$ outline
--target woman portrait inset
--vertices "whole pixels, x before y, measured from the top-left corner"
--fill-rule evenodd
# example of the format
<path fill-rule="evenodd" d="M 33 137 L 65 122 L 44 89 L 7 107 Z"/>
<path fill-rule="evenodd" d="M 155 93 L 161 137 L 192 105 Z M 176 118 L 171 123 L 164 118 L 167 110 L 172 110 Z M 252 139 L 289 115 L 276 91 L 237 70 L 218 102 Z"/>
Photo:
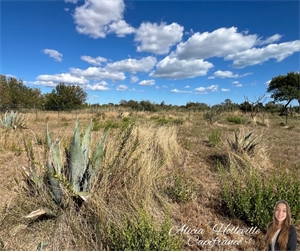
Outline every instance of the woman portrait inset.
<path fill-rule="evenodd" d="M 297 244 L 297 235 L 295 226 L 291 225 L 292 220 L 290 208 L 288 204 L 285 200 L 281 200 L 276 203 L 274 210 L 272 221 L 268 225 L 266 236 L 265 238 L 269 251 L 295 251 Z"/>

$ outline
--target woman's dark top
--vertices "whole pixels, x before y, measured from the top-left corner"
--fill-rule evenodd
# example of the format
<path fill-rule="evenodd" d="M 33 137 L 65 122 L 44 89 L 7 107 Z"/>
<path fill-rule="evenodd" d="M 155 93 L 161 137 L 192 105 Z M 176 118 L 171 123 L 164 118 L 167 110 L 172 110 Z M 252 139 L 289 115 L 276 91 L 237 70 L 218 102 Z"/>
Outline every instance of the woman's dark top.
<path fill-rule="evenodd" d="M 296 228 L 292 225 L 290 225 L 288 240 L 287 247 L 286 246 L 286 251 L 296 251 L 297 241 L 297 237 Z M 280 231 L 277 237 L 274 248 L 275 248 L 275 251 L 280 251 L 280 248 L 278 243 L 278 239 L 280 235 Z M 268 250 L 271 251 L 271 244 L 269 244 Z"/>

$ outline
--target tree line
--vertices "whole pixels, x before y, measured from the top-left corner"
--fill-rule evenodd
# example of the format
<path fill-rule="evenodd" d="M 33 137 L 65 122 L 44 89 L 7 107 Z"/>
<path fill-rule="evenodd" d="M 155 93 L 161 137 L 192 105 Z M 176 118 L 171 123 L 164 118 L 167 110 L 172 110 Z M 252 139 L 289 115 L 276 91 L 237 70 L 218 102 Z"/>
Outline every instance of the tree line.
<path fill-rule="evenodd" d="M 240 104 L 233 103 L 229 98 L 219 104 L 212 106 L 199 102 L 189 102 L 182 106 L 167 104 L 163 101 L 159 104 L 153 103 L 148 100 L 137 101 L 131 100 L 122 100 L 117 104 L 110 103 L 101 105 L 97 104 L 86 104 L 87 94 L 79 85 L 67 85 L 64 83 L 59 83 L 50 93 L 42 94 L 39 88 L 31 88 L 25 85 L 22 80 L 18 80 L 12 77 L 7 77 L 4 75 L 0 75 L 0 107 L 3 110 L 23 108 L 33 109 L 32 108 L 47 110 L 56 110 L 60 111 L 87 108 L 115 107 L 126 108 L 137 111 L 148 111 L 153 112 L 161 110 L 182 109 L 193 111 L 204 111 L 211 108 L 222 111 L 230 111 L 239 110 L 249 112 L 253 115 L 262 110 L 274 112 L 280 112 L 280 114 L 285 114 L 291 109 L 300 113 L 300 88 L 299 73 L 290 72 L 286 75 L 282 75 L 272 78 L 267 88 L 266 92 L 271 93 L 270 97 L 274 100 L 263 105 L 263 99 L 265 95 L 256 99 L 255 101 L 250 101 L 246 96 L 244 102 Z M 289 106 L 293 100 L 299 101 L 299 106 L 295 107 Z"/>

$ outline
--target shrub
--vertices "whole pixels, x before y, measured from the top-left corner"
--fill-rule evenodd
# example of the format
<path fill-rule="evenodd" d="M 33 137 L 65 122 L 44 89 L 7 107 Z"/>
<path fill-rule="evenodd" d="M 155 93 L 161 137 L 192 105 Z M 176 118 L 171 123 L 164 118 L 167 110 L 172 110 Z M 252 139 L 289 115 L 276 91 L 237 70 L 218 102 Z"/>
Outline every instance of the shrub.
<path fill-rule="evenodd" d="M 242 124 L 246 123 L 246 120 L 243 118 L 237 116 L 231 115 L 233 116 L 229 116 L 226 118 L 228 122 L 231 122 L 237 124 Z"/>
<path fill-rule="evenodd" d="M 137 221 L 128 218 L 124 218 L 124 222 L 122 223 L 112 225 L 108 230 L 108 234 L 110 246 L 110 250 L 123 251 L 164 251 L 183 250 L 183 239 L 178 238 L 180 237 L 169 236 L 169 231 L 171 227 L 171 222 L 167 213 L 163 222 L 160 226 L 147 212 L 143 210 L 139 210 L 138 212 Z"/>
<path fill-rule="evenodd" d="M 169 198 L 173 200 L 174 202 L 181 203 L 187 202 L 195 198 L 199 195 L 201 189 L 194 180 L 182 174 L 178 173 L 171 177 L 172 182 L 171 185 L 166 188 L 166 192 Z"/>
<path fill-rule="evenodd" d="M 273 209 L 276 202 L 282 199 L 286 200 L 290 204 L 293 219 L 295 223 L 300 219 L 300 181 L 296 170 L 295 170 L 288 174 L 282 169 L 278 172 L 273 172 L 269 178 L 260 174 L 256 170 L 246 169 L 243 177 L 236 168 L 237 167 L 231 166 L 229 172 L 225 171 L 224 167 L 219 162 L 218 167 L 222 192 L 222 197 L 223 203 L 229 215 L 240 219 L 255 225 L 264 230 L 266 229 L 267 225 L 272 219 Z"/>
<path fill-rule="evenodd" d="M 213 130 L 209 136 L 209 141 L 210 145 L 214 147 L 218 145 L 221 141 L 221 139 L 222 131 L 219 129 L 215 130 Z"/>

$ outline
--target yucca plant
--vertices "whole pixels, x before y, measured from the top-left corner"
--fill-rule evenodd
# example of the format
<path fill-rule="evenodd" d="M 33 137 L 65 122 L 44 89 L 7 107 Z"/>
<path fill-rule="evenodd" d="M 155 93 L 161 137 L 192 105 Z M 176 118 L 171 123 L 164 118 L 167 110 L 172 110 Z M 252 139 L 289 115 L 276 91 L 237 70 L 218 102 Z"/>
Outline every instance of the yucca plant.
<path fill-rule="evenodd" d="M 0 117 L 0 125 L 3 127 L 12 127 L 16 130 L 18 128 L 24 128 L 27 121 L 23 115 L 17 115 L 17 112 L 11 111 L 9 115 L 8 112 L 9 111 L 6 111 L 2 120 Z"/>
<path fill-rule="evenodd" d="M 66 190 L 75 196 L 79 196 L 82 200 L 86 201 L 94 181 L 101 168 L 101 160 L 104 148 L 104 142 L 107 135 L 107 131 L 101 138 L 91 155 L 91 142 L 92 120 L 86 130 L 81 141 L 81 133 L 79 121 L 77 119 L 71 144 L 69 150 L 66 151 L 67 164 L 64 166 L 62 152 L 60 148 L 60 143 L 59 139 L 53 142 L 47 125 L 46 133 L 47 143 L 47 151 L 46 170 L 47 178 L 49 182 L 48 186 L 43 181 L 43 179 L 38 176 L 34 166 L 34 162 L 32 162 L 28 172 L 26 168 L 23 167 L 25 177 L 31 181 L 36 187 L 43 189 L 46 187 L 52 195 L 53 199 L 58 205 L 63 206 L 63 192 Z M 48 209 L 43 208 L 33 212 L 27 216 L 29 218 L 51 213 Z M 33 156 L 29 155 L 30 159 L 32 160 Z M 28 153 L 30 151 L 26 148 Z"/>

